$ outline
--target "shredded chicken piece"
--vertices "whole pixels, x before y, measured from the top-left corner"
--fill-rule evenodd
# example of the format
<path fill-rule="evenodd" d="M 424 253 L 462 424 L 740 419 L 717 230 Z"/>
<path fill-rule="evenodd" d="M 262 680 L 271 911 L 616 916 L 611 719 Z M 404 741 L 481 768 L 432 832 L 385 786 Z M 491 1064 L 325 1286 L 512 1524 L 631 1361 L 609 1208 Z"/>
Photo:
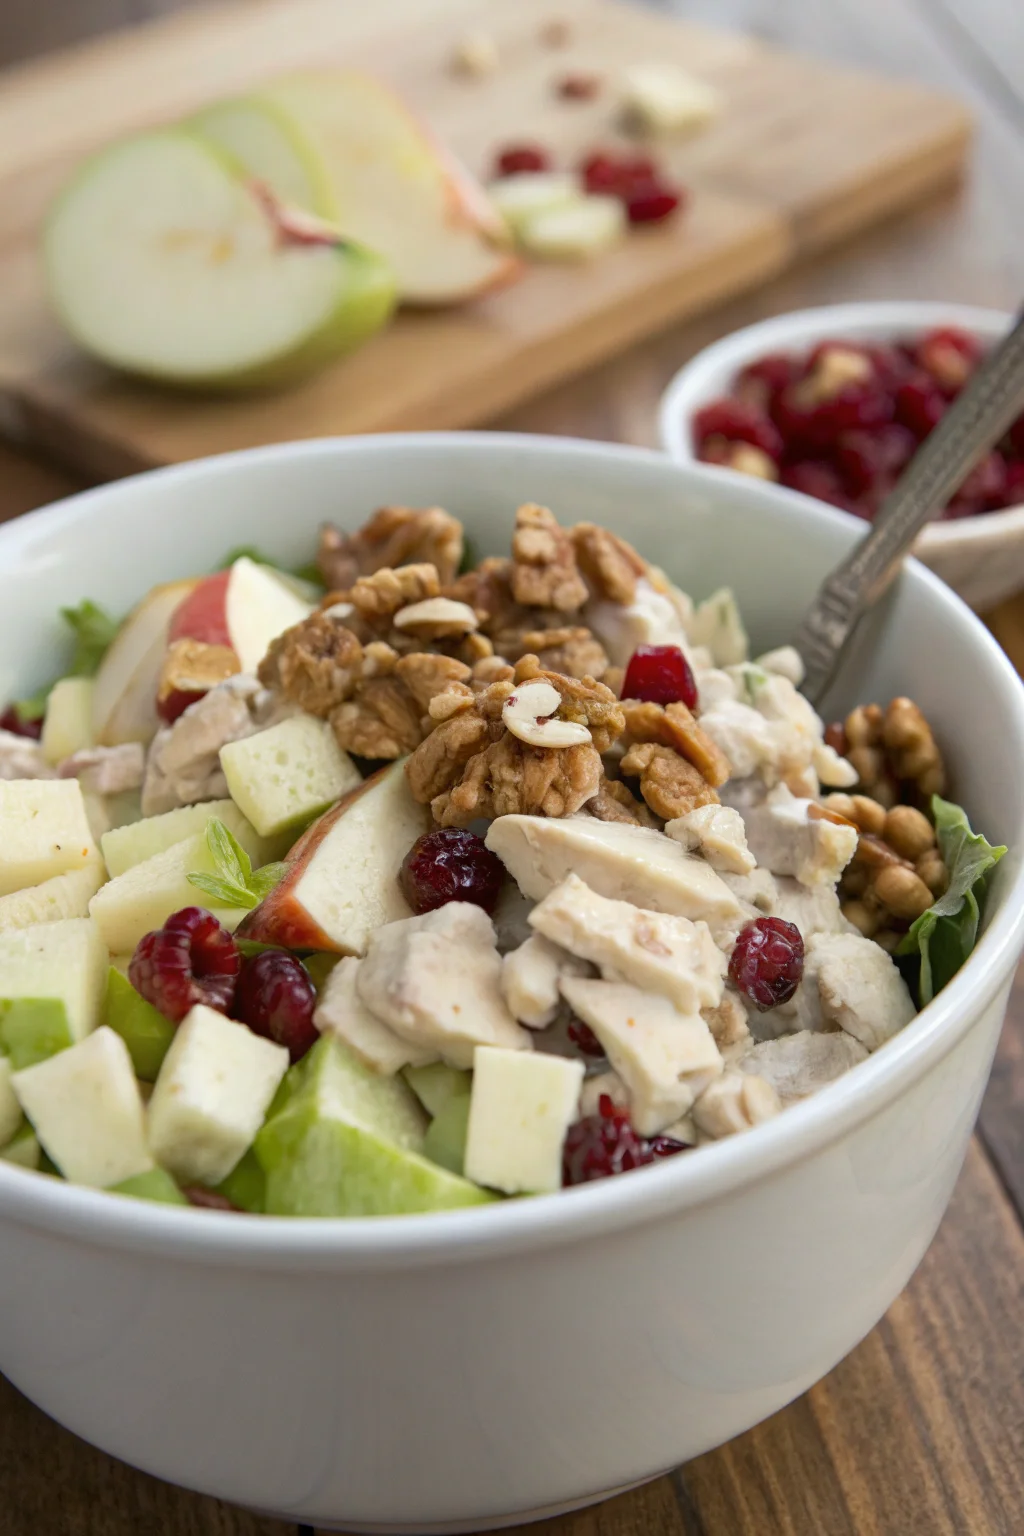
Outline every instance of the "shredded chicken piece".
<path fill-rule="evenodd" d="M 635 599 L 638 579 L 648 572 L 647 562 L 625 541 L 608 530 L 589 523 L 579 523 L 571 531 L 577 562 L 596 598 L 624 605 L 631 604 Z"/>
<path fill-rule="evenodd" d="M 626 777 L 639 776 L 641 793 L 649 808 L 666 821 L 681 817 L 700 806 L 718 803 L 718 795 L 693 765 L 670 748 L 650 742 L 635 743 L 623 757 L 619 768 Z"/>
<path fill-rule="evenodd" d="M 727 986 L 718 1005 L 702 1007 L 701 1013 L 721 1051 L 745 1044 L 752 1043 L 746 1008 L 735 991 Z"/>
<path fill-rule="evenodd" d="M 363 672 L 363 646 L 349 627 L 326 612 L 315 612 L 306 619 L 287 630 L 272 642 L 258 670 L 259 681 L 266 687 L 279 690 L 287 699 L 306 712 L 325 719 L 352 694 Z"/>
<path fill-rule="evenodd" d="M 15 733 L 0 730 L 0 780 L 52 778 L 57 777 L 57 770 L 45 760 L 38 741 Z"/>
<path fill-rule="evenodd" d="M 715 1140 L 750 1129 L 779 1113 L 782 1107 L 775 1087 L 763 1077 L 736 1071 L 728 1071 L 709 1084 L 693 1105 L 692 1118 L 697 1130 Z"/>
<path fill-rule="evenodd" d="M 247 737 L 271 722 L 260 718 L 260 688 L 255 678 L 242 673 L 217 686 L 185 710 L 173 724 L 160 730 L 149 747 L 141 803 L 143 816 L 151 816 L 185 805 L 228 796 L 227 783 L 219 764 L 219 750 L 229 742 Z"/>
<path fill-rule="evenodd" d="M 109 747 L 85 748 L 66 758 L 59 765 L 60 778 L 77 778 L 83 792 L 104 796 L 124 793 L 138 788 L 142 785 L 145 771 L 145 751 L 140 743 L 132 742 Z"/>
<path fill-rule="evenodd" d="M 318 561 L 327 588 L 337 590 L 349 590 L 360 576 L 370 574 L 384 567 L 397 567 L 416 562 L 428 562 L 436 567 L 441 583 L 448 583 L 454 579 L 462 558 L 464 542 L 461 523 L 441 508 L 384 507 L 379 509 L 356 534 L 347 535 L 331 525 L 325 525 L 321 531 Z"/>
<path fill-rule="evenodd" d="M 572 535 L 562 528 L 549 510 L 536 504 L 525 504 L 518 509 L 512 543 L 513 561 L 511 576 L 511 591 L 516 602 L 527 607 L 553 608 L 560 613 L 576 612 L 588 598 L 587 589 L 578 571 Z"/>

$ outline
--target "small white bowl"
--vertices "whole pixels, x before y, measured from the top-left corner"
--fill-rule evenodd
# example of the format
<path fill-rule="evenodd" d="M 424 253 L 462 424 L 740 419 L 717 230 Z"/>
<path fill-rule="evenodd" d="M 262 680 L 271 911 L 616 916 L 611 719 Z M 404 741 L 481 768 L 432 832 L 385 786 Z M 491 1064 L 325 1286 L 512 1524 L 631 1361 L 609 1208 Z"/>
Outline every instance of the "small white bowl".
<path fill-rule="evenodd" d="M 949 325 L 966 330 L 991 346 L 1007 333 L 1013 317 L 997 310 L 937 302 L 891 301 L 823 306 L 784 314 L 738 330 L 696 354 L 673 377 L 660 399 L 659 430 L 662 446 L 676 462 L 687 463 L 697 460 L 690 427 L 696 411 L 727 392 L 739 372 L 748 364 L 771 352 L 805 352 L 826 338 L 884 342 L 911 339 L 934 327 Z M 986 611 L 1024 587 L 1024 505 L 950 522 L 933 522 L 920 536 L 914 553 L 976 610 Z"/>

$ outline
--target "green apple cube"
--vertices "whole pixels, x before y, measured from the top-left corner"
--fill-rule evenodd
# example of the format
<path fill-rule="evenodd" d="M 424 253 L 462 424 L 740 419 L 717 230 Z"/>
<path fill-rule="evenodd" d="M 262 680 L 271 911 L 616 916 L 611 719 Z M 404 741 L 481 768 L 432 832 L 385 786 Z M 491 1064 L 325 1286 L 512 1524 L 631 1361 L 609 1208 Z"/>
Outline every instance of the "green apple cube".
<path fill-rule="evenodd" d="M 253 1141 L 289 1064 L 288 1051 L 205 1005 L 196 1005 L 178 1026 L 148 1104 L 149 1139 L 154 1158 L 180 1180 L 216 1186 L 229 1176 Z"/>
<path fill-rule="evenodd" d="M 40 1169 L 41 1151 L 38 1139 L 31 1125 L 22 1119 L 19 1129 L 6 1146 L 0 1149 L 0 1160 L 35 1171 Z"/>
<path fill-rule="evenodd" d="M 110 1193 L 167 1204 L 181 1206 L 188 1206 L 189 1202 L 172 1177 L 163 1168 L 153 1167 L 146 1171 L 124 1180 L 109 1188 Z"/>
<path fill-rule="evenodd" d="M 465 1091 L 448 1098 L 431 1123 L 426 1134 L 424 1145 L 424 1154 L 435 1163 L 459 1175 L 464 1173 L 470 1106 L 470 1093 Z"/>
<path fill-rule="evenodd" d="M 284 849 L 281 840 L 262 839 L 231 799 L 207 802 L 174 810 L 117 827 L 105 834 L 101 841 L 102 853 L 109 875 L 113 878 L 175 845 L 206 830 L 211 818 L 219 819 L 237 839 L 256 867 L 280 857 Z"/>
<path fill-rule="evenodd" d="M 256 734 L 228 744 L 221 749 L 220 760 L 232 798 L 260 834 L 267 836 L 303 826 L 349 791 L 362 783 L 361 775 L 349 756 L 338 746 L 329 724 L 306 714 L 298 714 Z"/>
<path fill-rule="evenodd" d="M 104 882 L 106 876 L 99 856 L 82 868 L 52 877 L 35 886 L 0 896 L 0 931 L 70 918 L 85 918 L 88 914 L 89 902 Z"/>
<path fill-rule="evenodd" d="M 16 1066 L 27 1065 L 82 1039 L 99 1024 L 105 992 L 109 957 L 97 926 L 90 918 L 73 918 L 0 931 L 0 1047 L 15 1059 Z"/>
<path fill-rule="evenodd" d="M 187 879 L 188 873 L 219 874 L 204 833 L 196 834 L 131 867 L 102 887 L 91 900 L 89 912 L 111 954 L 131 954 L 144 934 L 161 926 L 171 914 L 186 907 L 198 906 L 211 910 L 225 926 L 233 930 L 244 915 L 244 908 L 218 906 Z"/>
<path fill-rule="evenodd" d="M 223 1195 L 241 1210 L 255 1214 L 264 1214 L 266 1197 L 266 1176 L 251 1146 L 233 1170 L 217 1187 L 217 1192 Z"/>
<path fill-rule="evenodd" d="M 104 1025 L 81 1041 L 52 1057 L 12 1075 L 14 1089 L 43 1149 L 68 1181 L 104 1189 L 151 1169 L 153 1162 L 146 1143 L 144 1107 L 127 1048 L 121 1038 Z"/>
<path fill-rule="evenodd" d="M 137 1077 L 146 1082 L 155 1082 L 175 1033 L 175 1026 L 137 992 L 128 979 L 113 965 L 108 974 L 105 1021 L 126 1043 Z"/>
<path fill-rule="evenodd" d="M 279 1097 L 256 1141 L 255 1152 L 267 1175 L 266 1212 L 277 1215 L 330 1217 L 399 1214 L 464 1207 L 488 1202 L 493 1196 L 421 1156 L 423 1116 L 413 1095 L 400 1078 L 375 1075 L 337 1038 L 325 1035 L 290 1075 L 289 1089 Z"/>
<path fill-rule="evenodd" d="M 97 859 L 98 854 L 88 820 L 80 786 L 75 779 L 37 780 L 0 780 L 0 896 L 42 883 L 54 876 L 80 869 Z"/>
<path fill-rule="evenodd" d="M 469 1095 L 472 1079 L 470 1072 L 453 1068 L 443 1063 L 436 1063 L 420 1067 L 408 1067 L 404 1069 L 403 1076 L 429 1115 L 435 1117 L 439 1115 L 452 1097 Z"/>
<path fill-rule="evenodd" d="M 561 1187 L 562 1148 L 568 1127 L 576 1118 L 584 1071 L 582 1062 L 546 1054 L 493 1047 L 476 1048 L 465 1160 L 466 1177 L 508 1194 L 549 1192 Z"/>
<path fill-rule="evenodd" d="M 53 685 L 47 700 L 40 744 L 44 758 L 52 765 L 93 744 L 92 718 L 94 683 L 92 678 L 80 677 L 65 677 Z"/>
<path fill-rule="evenodd" d="M 0 1146 L 5 1146 L 17 1132 L 22 1122 L 21 1106 L 13 1087 L 12 1082 L 14 1068 L 9 1056 L 0 1055 Z"/>

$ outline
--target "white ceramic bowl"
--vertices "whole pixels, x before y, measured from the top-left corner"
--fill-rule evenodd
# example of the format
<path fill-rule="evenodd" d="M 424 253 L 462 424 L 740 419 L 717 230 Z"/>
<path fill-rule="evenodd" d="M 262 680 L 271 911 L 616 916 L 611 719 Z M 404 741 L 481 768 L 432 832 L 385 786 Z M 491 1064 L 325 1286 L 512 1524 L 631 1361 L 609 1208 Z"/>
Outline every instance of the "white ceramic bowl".
<path fill-rule="evenodd" d="M 749 363 L 771 352 L 807 351 L 819 341 L 829 338 L 869 341 L 910 340 L 934 326 L 957 325 L 991 345 L 1010 328 L 1011 316 L 1000 311 L 938 302 L 891 301 L 825 306 L 784 314 L 738 330 L 699 352 L 675 374 L 661 397 L 659 412 L 660 443 L 677 463 L 696 461 L 691 429 L 694 413 L 712 400 L 726 394 L 738 373 Z M 918 541 L 915 553 L 977 611 L 985 611 L 1024 587 L 1024 505 L 964 519 L 927 526 Z"/>
<path fill-rule="evenodd" d="M 114 1198 L 0 1165 L 0 1368 L 45 1411 L 96 1445 L 158 1476 L 290 1519 L 352 1530 L 473 1532 L 582 1503 L 665 1470 L 746 1429 L 821 1378 L 872 1327 L 907 1281 L 933 1236 L 956 1180 L 984 1087 L 1024 929 L 1024 690 L 995 642 L 950 591 L 912 562 L 891 595 L 842 702 L 911 693 L 938 724 L 958 791 L 980 828 L 1012 848 L 997 870 L 979 949 L 953 983 L 894 1041 L 826 1091 L 754 1132 L 615 1180 L 469 1212 L 345 1222 L 271 1219 L 172 1209 Z M 698 596 L 732 581 L 759 648 L 786 640 L 821 575 L 860 532 L 860 523 L 782 490 L 629 448 L 545 438 L 450 434 L 306 442 L 176 467 L 98 489 L 0 528 L 0 697 L 39 682 L 57 665 L 55 609 L 86 594 L 120 612 L 152 582 L 212 567 L 229 547 L 252 542 L 293 560 L 308 556 L 321 518 L 354 526 L 380 503 L 442 504 L 462 516 L 482 551 L 507 549 L 512 510 L 527 498 L 622 531 Z"/>

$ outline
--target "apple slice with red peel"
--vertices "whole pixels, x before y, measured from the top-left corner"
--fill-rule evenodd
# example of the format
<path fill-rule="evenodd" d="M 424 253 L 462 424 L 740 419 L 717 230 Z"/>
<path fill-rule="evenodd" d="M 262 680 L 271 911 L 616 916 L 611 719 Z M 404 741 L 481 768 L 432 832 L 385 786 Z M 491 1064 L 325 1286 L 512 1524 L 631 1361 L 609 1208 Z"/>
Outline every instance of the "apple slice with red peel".
<path fill-rule="evenodd" d="M 412 915 L 398 885 L 399 869 L 410 847 L 429 827 L 429 813 L 414 801 L 406 779 L 403 760 L 377 772 L 313 824 L 291 850 L 286 874 L 259 906 L 245 917 L 238 936 L 284 947 L 362 955 L 371 933 L 383 924 Z"/>
<path fill-rule="evenodd" d="M 187 638 L 212 646 L 227 646 L 236 653 L 242 672 L 254 673 L 272 641 L 286 629 L 308 617 L 313 609 L 272 569 L 242 556 L 227 570 L 203 579 L 172 618 L 169 635 L 171 643 Z"/>
<path fill-rule="evenodd" d="M 197 585 L 195 578 L 161 585 L 152 589 L 123 622 L 97 673 L 93 694 L 93 734 L 98 745 L 112 745 L 135 741 L 146 743 L 154 736 L 159 726 L 156 704 L 160 673 L 173 615 Z"/>
<path fill-rule="evenodd" d="M 172 617 L 167 640 L 172 644 L 183 639 L 192 639 L 208 645 L 231 647 L 231 638 L 227 627 L 226 596 L 231 573 L 230 568 L 200 580 Z"/>

